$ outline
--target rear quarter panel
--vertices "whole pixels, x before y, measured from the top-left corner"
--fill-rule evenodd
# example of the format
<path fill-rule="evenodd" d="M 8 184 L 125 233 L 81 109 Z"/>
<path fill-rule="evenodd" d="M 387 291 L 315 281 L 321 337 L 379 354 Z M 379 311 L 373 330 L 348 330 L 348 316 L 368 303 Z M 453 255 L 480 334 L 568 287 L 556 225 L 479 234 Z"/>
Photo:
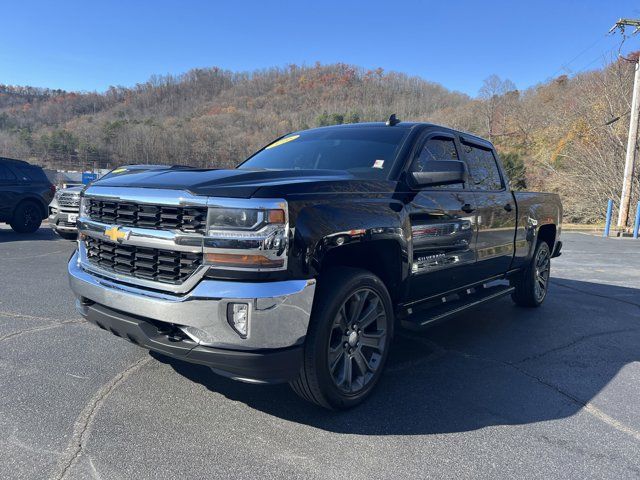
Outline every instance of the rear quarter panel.
<path fill-rule="evenodd" d="M 533 253 L 540 229 L 547 224 L 555 226 L 556 231 L 553 248 L 559 240 L 562 224 L 562 204 L 558 195 L 551 193 L 529 192 L 514 192 L 517 208 L 517 224 L 515 238 L 515 253 L 512 268 L 518 268 L 527 263 Z"/>

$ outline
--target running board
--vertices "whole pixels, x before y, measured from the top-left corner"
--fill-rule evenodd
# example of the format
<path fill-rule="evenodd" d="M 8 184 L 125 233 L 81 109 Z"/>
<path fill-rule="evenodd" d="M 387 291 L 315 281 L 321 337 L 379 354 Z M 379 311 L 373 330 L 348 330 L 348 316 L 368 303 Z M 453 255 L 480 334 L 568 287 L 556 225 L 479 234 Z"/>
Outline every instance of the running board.
<path fill-rule="evenodd" d="M 477 287 L 452 295 L 448 296 L 432 302 L 428 305 L 416 307 L 407 311 L 407 316 L 401 323 L 403 327 L 410 329 L 417 330 L 437 323 L 467 310 L 510 294 L 516 289 L 508 285 L 496 285 L 489 287 Z"/>

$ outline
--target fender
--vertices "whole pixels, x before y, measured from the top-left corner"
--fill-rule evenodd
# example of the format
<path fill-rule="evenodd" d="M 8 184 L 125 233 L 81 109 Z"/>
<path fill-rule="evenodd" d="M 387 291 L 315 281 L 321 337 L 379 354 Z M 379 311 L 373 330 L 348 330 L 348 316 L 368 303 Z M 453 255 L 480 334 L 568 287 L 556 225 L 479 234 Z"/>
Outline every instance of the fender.
<path fill-rule="evenodd" d="M 310 277 L 318 276 L 322 270 L 335 264 L 366 268 L 379 275 L 391 290 L 400 295 L 409 274 L 409 253 L 411 234 L 410 224 L 403 203 L 390 195 L 379 198 L 344 198 L 336 203 L 335 198 L 296 205 L 293 224 L 292 268 L 299 268 L 300 272 Z"/>

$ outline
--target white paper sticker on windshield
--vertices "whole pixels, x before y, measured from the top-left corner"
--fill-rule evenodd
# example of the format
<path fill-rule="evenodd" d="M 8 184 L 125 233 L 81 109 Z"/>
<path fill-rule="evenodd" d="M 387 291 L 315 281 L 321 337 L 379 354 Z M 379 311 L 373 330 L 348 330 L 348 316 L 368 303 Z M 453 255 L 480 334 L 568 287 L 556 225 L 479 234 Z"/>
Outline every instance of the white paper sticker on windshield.
<path fill-rule="evenodd" d="M 378 159 L 377 161 L 376 159 L 373 165 L 373 168 L 382 169 L 384 164 L 384 160 Z"/>

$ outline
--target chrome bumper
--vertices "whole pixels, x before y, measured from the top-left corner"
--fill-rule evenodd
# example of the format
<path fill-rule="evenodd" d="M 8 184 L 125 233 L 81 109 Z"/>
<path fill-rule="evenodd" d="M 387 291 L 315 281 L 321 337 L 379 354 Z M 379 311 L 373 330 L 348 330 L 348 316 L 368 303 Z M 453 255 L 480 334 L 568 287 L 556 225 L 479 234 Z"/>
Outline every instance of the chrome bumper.
<path fill-rule="evenodd" d="M 179 326 L 184 332 L 200 345 L 213 347 L 246 350 L 283 348 L 302 344 L 307 332 L 315 289 L 315 280 L 295 280 L 255 283 L 232 281 L 202 280 L 186 294 L 176 295 L 139 288 L 105 279 L 91 274 L 81 268 L 77 251 L 69 261 L 68 268 L 70 285 L 77 297 L 76 307 L 83 316 L 87 316 L 87 304 L 91 302 L 144 318 L 166 322 Z M 241 302 L 249 304 L 249 328 L 247 338 L 241 338 L 232 328 L 227 320 L 227 305 L 231 302 Z"/>
<path fill-rule="evenodd" d="M 76 218 L 79 216 L 78 211 L 72 212 L 66 212 L 58 210 L 56 213 L 53 213 L 48 216 L 48 221 L 51 227 L 56 230 L 67 232 L 77 232 L 77 228 L 74 221 L 74 226 L 60 225 L 59 222 L 68 222 L 69 216 L 70 214 L 74 214 Z"/>

